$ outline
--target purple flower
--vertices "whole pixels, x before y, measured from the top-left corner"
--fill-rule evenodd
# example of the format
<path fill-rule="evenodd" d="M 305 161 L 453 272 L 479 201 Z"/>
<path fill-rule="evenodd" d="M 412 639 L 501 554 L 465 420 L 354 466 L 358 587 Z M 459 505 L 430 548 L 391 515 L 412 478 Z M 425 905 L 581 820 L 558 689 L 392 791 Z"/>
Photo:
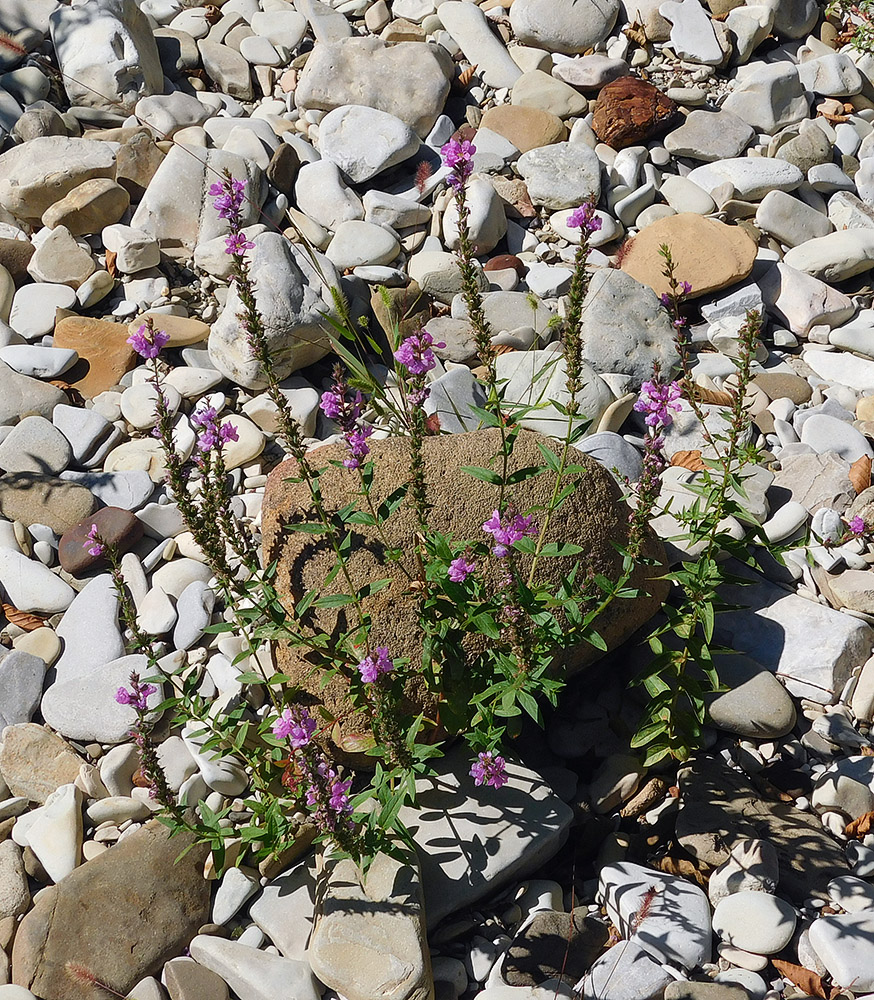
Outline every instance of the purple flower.
<path fill-rule="evenodd" d="M 234 179 L 229 179 L 221 182 L 213 183 L 209 189 L 209 195 L 215 199 L 213 205 L 218 214 L 220 219 L 231 219 L 238 222 L 243 202 L 245 198 L 245 182 Z"/>
<path fill-rule="evenodd" d="M 475 562 L 469 561 L 463 556 L 459 556 L 451 561 L 449 565 L 448 576 L 450 581 L 458 583 L 464 582 L 469 575 L 475 570 Z"/>
<path fill-rule="evenodd" d="M 248 249 L 254 249 L 255 244 L 246 238 L 243 233 L 237 233 L 225 237 L 226 248 L 225 252 L 229 255 L 239 256 L 243 256 Z"/>
<path fill-rule="evenodd" d="M 330 391 L 325 391 L 322 396 L 319 405 L 326 417 L 335 420 L 340 418 L 345 405 L 345 400 L 337 393 Z"/>
<path fill-rule="evenodd" d="M 678 401 L 682 392 L 681 388 L 677 382 L 664 383 L 651 380 L 643 383 L 641 387 L 641 394 L 633 409 L 637 412 L 646 413 L 645 422 L 647 426 L 663 428 L 668 427 L 673 421 L 673 417 L 669 410 L 680 413 L 682 406 Z"/>
<path fill-rule="evenodd" d="M 475 785 L 480 786 L 486 784 L 498 789 L 508 782 L 508 777 L 506 773 L 506 766 L 504 758 L 489 751 L 479 753 L 478 757 L 472 766 L 469 773 L 475 780 Z"/>
<path fill-rule="evenodd" d="M 863 534 L 866 530 L 866 524 L 863 518 L 859 515 L 855 515 L 849 523 L 849 529 L 852 534 L 858 536 Z"/>
<path fill-rule="evenodd" d="M 92 523 L 91 527 L 86 537 L 87 539 L 83 546 L 91 556 L 98 557 L 104 554 L 105 550 L 105 546 L 101 541 L 99 537 L 98 528 L 96 524 Z"/>
<path fill-rule="evenodd" d="M 408 337 L 400 344 L 394 356 L 397 361 L 406 367 L 411 375 L 422 375 L 433 369 L 437 363 L 436 359 L 431 349 L 432 345 L 441 348 L 446 346 L 443 341 L 435 345 L 431 335 L 426 330 L 420 330 L 419 332 Z"/>
<path fill-rule="evenodd" d="M 483 531 L 492 535 L 496 543 L 492 549 L 492 553 L 499 558 L 504 558 L 509 552 L 509 546 L 524 537 L 537 535 L 537 529 L 533 522 L 533 516 L 526 516 L 510 514 L 502 521 L 498 510 L 495 508 L 491 518 L 482 525 Z"/>
<path fill-rule="evenodd" d="M 138 678 L 131 677 L 132 685 L 130 690 L 123 687 L 118 688 L 116 694 L 115 699 L 118 704 L 131 706 L 138 711 L 144 712 L 148 710 L 147 699 L 157 691 L 157 686 L 150 684 L 140 685 Z"/>
<path fill-rule="evenodd" d="M 602 221 L 600 217 L 595 214 L 595 206 L 593 202 L 589 201 L 575 209 L 567 219 L 565 224 L 569 228 L 580 228 L 585 235 L 589 235 L 601 229 L 602 225 Z"/>
<path fill-rule="evenodd" d="M 335 781 L 331 783 L 330 790 L 329 807 L 337 813 L 342 814 L 351 811 L 348 793 L 352 783 L 353 778 L 349 778 L 343 781 Z"/>
<path fill-rule="evenodd" d="M 456 139 L 451 139 L 440 149 L 444 165 L 450 168 L 452 172 L 448 178 L 448 182 L 458 194 L 462 191 L 465 183 L 473 171 L 473 158 L 477 148 L 468 140 L 460 141 Z"/>
<path fill-rule="evenodd" d="M 285 709 L 273 724 L 272 729 L 275 736 L 282 739 L 287 738 L 294 749 L 299 749 L 309 744 L 316 730 L 316 721 L 305 706 L 294 706 Z"/>
<path fill-rule="evenodd" d="M 360 468 L 362 461 L 369 453 L 370 449 L 366 442 L 367 438 L 372 435 L 373 431 L 371 427 L 362 425 L 346 433 L 344 438 L 349 454 L 343 462 L 344 467 L 351 470 Z"/>
<path fill-rule="evenodd" d="M 126 341 L 141 357 L 148 360 L 156 358 L 162 349 L 170 340 L 169 334 L 152 328 L 149 324 L 143 324 Z"/>
<path fill-rule="evenodd" d="M 390 673 L 394 668 L 394 662 L 390 657 L 388 647 L 381 646 L 375 648 L 373 652 L 364 657 L 359 663 L 358 668 L 363 683 L 368 684 L 375 682 L 381 674 Z"/>
<path fill-rule="evenodd" d="M 201 429 L 197 439 L 197 454 L 194 459 L 198 464 L 202 464 L 206 454 L 230 441 L 239 441 L 239 434 L 236 426 L 228 422 L 219 424 L 217 408 L 209 406 L 192 413 L 190 419 L 192 424 Z"/>

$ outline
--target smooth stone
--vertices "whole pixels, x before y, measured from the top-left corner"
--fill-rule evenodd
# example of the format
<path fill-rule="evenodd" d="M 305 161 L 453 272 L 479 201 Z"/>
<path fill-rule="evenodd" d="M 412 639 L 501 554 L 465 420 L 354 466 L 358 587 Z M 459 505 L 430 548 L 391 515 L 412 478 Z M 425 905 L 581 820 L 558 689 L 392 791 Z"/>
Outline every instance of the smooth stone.
<path fill-rule="evenodd" d="M 46 662 L 38 656 L 21 649 L 13 649 L 0 660 L 0 688 L 4 692 L 0 705 L 0 736 L 8 726 L 30 722 L 40 700 L 46 671 Z M 2 917 L 2 903 L 0 903 L 0 917 Z"/>
<path fill-rule="evenodd" d="M 266 884 L 261 894 L 250 908 L 250 917 L 255 923 L 272 941 L 284 957 L 301 961 L 305 961 L 314 912 L 315 876 L 310 860 L 303 860 Z"/>
<path fill-rule="evenodd" d="M 874 807 L 874 792 L 871 787 L 874 782 L 874 769 L 871 764 L 871 759 L 863 756 L 851 756 L 830 765 L 817 776 L 810 802 L 817 812 L 838 811 L 853 820 Z"/>
<path fill-rule="evenodd" d="M 208 732 L 199 726 L 197 722 L 189 722 L 182 728 L 182 738 L 195 761 L 199 772 L 207 786 L 211 789 L 229 797 L 237 796 L 245 790 L 249 780 L 241 763 L 234 757 L 215 757 L 214 751 L 201 751 L 201 747 L 208 737 Z"/>
<path fill-rule="evenodd" d="M 72 350 L 51 348 L 32 345 L 10 345 L 0 349 L 0 359 L 14 370 L 23 375 L 50 380 L 58 378 L 78 361 L 78 353 Z"/>
<path fill-rule="evenodd" d="M 201 965 L 220 976 L 241 1000 L 274 1000 L 291 992 L 297 1000 L 319 1000 L 321 991 L 306 962 L 289 959 L 222 938 L 199 934 L 192 939 L 189 947 L 191 956 Z"/>
<path fill-rule="evenodd" d="M 72 449 L 63 434 L 44 416 L 35 415 L 25 417 L 13 427 L 0 444 L 0 466 L 7 474 L 28 473 L 57 474 L 65 470 L 72 460 Z"/>
<path fill-rule="evenodd" d="M 609 949 L 596 960 L 584 977 L 581 988 L 581 1000 L 602 1000 L 608 994 L 612 1000 L 655 1000 L 663 995 L 663 990 L 675 980 L 662 967 L 662 959 L 654 960 L 648 950 L 633 939 Z M 500 1000 L 510 1000 L 505 996 Z"/>
<path fill-rule="evenodd" d="M 786 265 L 827 282 L 840 282 L 870 269 L 874 264 L 874 230 L 857 229 L 837 231 L 806 242 L 789 250 L 783 258 Z"/>
<path fill-rule="evenodd" d="M 124 645 L 118 625 L 118 598 L 110 575 L 105 573 L 91 579 L 75 597 L 56 630 L 64 645 L 63 651 L 55 667 L 58 682 L 63 682 L 84 676 L 93 670 L 119 658 L 124 655 Z"/>
<path fill-rule="evenodd" d="M 319 148 L 323 158 L 336 164 L 353 184 L 359 184 L 400 163 L 416 153 L 421 142 L 412 128 L 398 117 L 376 109 L 357 105 L 346 105 L 330 111 L 319 123 Z"/>
<path fill-rule="evenodd" d="M 834 228 L 828 217 L 810 207 L 800 200 L 782 191 L 775 190 L 768 193 L 758 207 L 755 217 L 756 225 L 762 230 L 775 237 L 778 241 L 791 248 L 810 240 L 827 235 Z"/>
<path fill-rule="evenodd" d="M 779 879 L 779 863 L 775 849 L 769 841 L 759 839 L 737 840 L 732 847 L 729 857 L 725 862 L 712 872 L 708 885 L 708 896 L 712 906 L 716 906 L 725 898 L 735 893 L 752 891 L 774 893 Z"/>
<path fill-rule="evenodd" d="M 656 960 L 675 963 L 686 969 L 692 969 L 710 960 L 711 950 L 710 907 L 706 896 L 701 889 L 679 877 L 665 874 L 630 862 L 622 862 L 602 867 L 599 878 L 599 894 L 613 923 Z M 647 917 L 634 927 L 634 918 L 653 885 L 657 892 L 652 896 Z"/>
<path fill-rule="evenodd" d="M 75 290 L 66 285 L 41 283 L 34 283 L 20 287 L 15 293 L 8 321 L 13 329 L 29 340 L 51 333 L 55 324 L 56 310 L 61 309 L 70 309 L 77 303 Z"/>
<path fill-rule="evenodd" d="M 726 942 L 736 947 L 759 954 L 771 955 L 780 951 L 791 941 L 796 925 L 795 909 L 788 903 L 776 896 L 766 892 L 743 890 L 726 896 L 718 903 L 713 914 L 713 930 Z"/>
<path fill-rule="evenodd" d="M 859 93 L 863 86 L 863 78 L 858 68 L 847 53 L 833 52 L 816 58 L 801 61 L 798 66 L 798 75 L 806 90 L 827 96 L 840 97 L 848 97 Z"/>
<path fill-rule="evenodd" d="M 213 901 L 212 912 L 212 919 L 214 923 L 223 925 L 230 921 L 238 912 L 249 898 L 260 890 L 260 885 L 258 873 L 249 869 L 244 870 L 237 867 L 230 867 L 221 878 Z"/>
<path fill-rule="evenodd" d="M 510 8 L 510 21 L 516 38 L 520 43 L 553 52 L 572 54 L 583 53 L 605 39 L 615 23 L 620 5 L 614 0 L 587 0 L 582 4 L 566 0 L 517 0 Z"/>
<path fill-rule="evenodd" d="M 682 125 L 668 134 L 664 140 L 665 149 L 674 155 L 709 162 L 719 161 L 740 156 L 754 138 L 754 129 L 742 119 L 723 108 L 716 112 L 694 110 L 686 118 Z"/>
<path fill-rule="evenodd" d="M 474 406 L 482 408 L 486 405 L 486 398 L 481 386 L 468 369 L 459 367 L 452 369 L 430 383 L 430 394 L 425 403 L 425 411 L 429 416 L 434 415 L 438 418 L 441 431 L 456 433 L 475 430 L 481 425 L 481 417 L 473 410 Z"/>
<path fill-rule="evenodd" d="M 22 611 L 49 615 L 65 611 L 72 603 L 76 594 L 71 587 L 41 563 L 11 549 L 0 548 L 0 582 L 10 603 Z"/>
<path fill-rule="evenodd" d="M 720 66 L 725 59 L 725 55 L 717 37 L 711 21 L 698 0 L 667 0 L 659 6 L 659 13 L 672 24 L 670 39 L 671 48 L 681 58 L 705 65 Z"/>
<path fill-rule="evenodd" d="M 561 119 L 556 115 L 542 109 L 516 105 L 499 105 L 485 110 L 479 127 L 498 134 L 508 141 L 518 150 L 523 153 L 562 141 L 567 135 L 567 131 Z"/>
<path fill-rule="evenodd" d="M 170 598 L 161 589 L 153 588 L 138 605 L 137 623 L 144 632 L 151 635 L 164 635 L 172 629 L 177 620 L 177 612 Z"/>
<path fill-rule="evenodd" d="M 711 721 L 716 727 L 747 738 L 762 739 L 778 738 L 789 733 L 795 725 L 796 717 L 794 705 L 786 690 L 772 674 L 753 660 L 742 656 L 720 657 L 717 667 L 721 682 L 730 689 L 710 700 L 708 708 Z M 807 514 L 803 510 L 805 523 Z"/>
<path fill-rule="evenodd" d="M 523 73 L 511 57 L 502 41 L 491 29 L 483 11 L 477 6 L 451 0 L 438 5 L 436 13 L 444 27 L 456 41 L 466 57 L 478 66 L 478 73 L 486 84 L 496 89 L 513 87 Z"/>
<path fill-rule="evenodd" d="M 874 886 L 860 878 L 852 876 L 842 876 L 829 883 L 829 894 L 832 901 L 847 912 L 858 912 L 874 909 Z"/>
<path fill-rule="evenodd" d="M 507 232 L 507 222 L 503 203 L 490 180 L 482 175 L 474 175 L 468 182 L 466 192 L 467 221 L 469 238 L 477 248 L 478 255 L 491 252 Z M 444 243 L 449 250 L 457 250 L 460 238 L 458 228 L 458 208 L 454 201 L 447 208 L 443 216 Z"/>
<path fill-rule="evenodd" d="M 81 849 L 83 837 L 82 814 L 82 794 L 74 784 L 66 784 L 61 786 L 49 795 L 44 804 L 18 820 L 13 835 L 20 846 L 28 846 L 37 857 L 45 871 L 54 882 L 59 882 L 74 871 L 81 861 Z"/>
<path fill-rule="evenodd" d="M 512 86 L 511 97 L 512 105 L 525 106 L 541 109 L 562 118 L 584 115 L 588 106 L 588 101 L 575 89 L 554 76 L 539 70 L 534 70 L 522 74 Z"/>
<path fill-rule="evenodd" d="M 757 64 L 753 70 L 745 74 L 722 104 L 721 109 L 732 113 L 747 123 L 757 132 L 773 135 L 782 128 L 796 123 L 807 117 L 809 106 L 807 97 L 796 66 L 784 62 Z"/>
<path fill-rule="evenodd" d="M 806 337 L 813 326 L 824 325 L 835 328 L 850 319 L 856 311 L 855 305 L 848 296 L 820 280 L 780 261 L 769 269 L 759 283 L 768 312 L 785 325 L 796 335 Z M 812 357 L 815 364 L 821 359 Z"/>
<path fill-rule="evenodd" d="M 837 986 L 858 991 L 874 990 L 874 911 L 864 910 L 857 913 L 824 916 L 814 920 L 810 927 L 810 944 Z"/>
<path fill-rule="evenodd" d="M 863 456 L 874 458 L 874 450 L 862 433 L 838 418 L 827 414 L 814 414 L 804 422 L 801 432 L 801 442 L 810 445 L 817 453 L 834 452 L 851 463 Z"/>
<path fill-rule="evenodd" d="M 60 786 L 74 782 L 79 774 L 82 761 L 76 752 L 63 739 L 47 730 L 44 726 L 33 723 L 22 723 L 7 726 L 3 733 L 3 741 L 0 745 L 0 774 L 13 795 L 22 797 L 33 802 L 44 803 L 50 794 Z"/>
<path fill-rule="evenodd" d="M 47 690 L 42 700 L 41 709 L 44 719 L 55 729 L 71 739 L 114 744 L 128 740 L 136 715 L 130 706 L 119 704 L 115 697 L 118 688 L 128 684 L 131 672 L 135 671 L 145 676 L 147 660 L 141 653 L 124 656 L 81 673 L 69 680 L 57 679 Z M 150 711 L 163 700 L 162 685 L 158 683 L 156 691 L 147 699 Z"/>
<path fill-rule="evenodd" d="M 133 469 L 116 472 L 79 472 L 70 470 L 62 474 L 62 480 L 80 484 L 85 487 L 105 505 L 133 511 L 142 507 L 154 491 L 154 484 L 146 471 Z"/>
<path fill-rule="evenodd" d="M 600 163 L 594 151 L 583 143 L 556 143 L 521 154 L 517 163 L 519 173 L 527 181 L 529 195 L 533 203 L 554 210 L 576 207 L 590 198 L 598 198 L 600 194 Z"/>
<path fill-rule="evenodd" d="M 130 196 L 127 190 L 110 178 L 92 178 L 78 186 L 44 212 L 42 219 L 44 225 L 51 228 L 63 225 L 74 237 L 93 234 L 101 231 L 104 227 L 118 222 L 130 206 Z"/>
<path fill-rule="evenodd" d="M 22 916 L 31 906 L 31 896 L 19 846 L 10 839 L 0 842 L 0 920 Z M 0 988 L 0 999 L 4 996 Z"/>
<path fill-rule="evenodd" d="M 203 580 L 194 580 L 186 586 L 177 599 L 176 608 L 178 619 L 173 635 L 174 648 L 179 649 L 188 649 L 200 640 L 204 629 L 209 624 L 215 601 L 215 594 Z"/>
<path fill-rule="evenodd" d="M 228 1000 L 229 994 L 228 986 L 220 976 L 187 957 L 173 959 L 165 964 L 163 971 L 163 979 L 172 1000 Z M 139 999 L 141 988 L 135 987 L 132 995 Z M 159 994 L 158 1000 L 163 1000 L 163 996 Z M 239 869 L 231 868 L 232 872 Z"/>
<path fill-rule="evenodd" d="M 798 167 L 786 161 L 762 157 L 736 157 L 718 161 L 694 168 L 686 177 L 710 193 L 726 182 L 732 185 L 735 197 L 742 200 L 755 201 L 763 198 L 769 192 L 776 190 L 787 192 L 796 189 L 803 181 L 804 175 Z"/>
<path fill-rule="evenodd" d="M 366 222 L 350 220 L 339 224 L 325 252 L 326 256 L 337 269 L 342 271 L 363 265 L 382 265 L 391 263 L 400 253 L 400 245 L 392 233 L 381 226 Z"/>

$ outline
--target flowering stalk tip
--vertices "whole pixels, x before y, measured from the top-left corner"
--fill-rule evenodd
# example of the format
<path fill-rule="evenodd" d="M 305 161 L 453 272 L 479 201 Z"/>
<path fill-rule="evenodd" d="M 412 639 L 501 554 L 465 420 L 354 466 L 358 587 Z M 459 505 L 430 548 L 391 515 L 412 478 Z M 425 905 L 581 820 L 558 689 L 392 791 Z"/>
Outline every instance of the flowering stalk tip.
<path fill-rule="evenodd" d="M 499 789 L 509 780 L 506 770 L 506 764 L 504 758 L 489 751 L 479 752 L 477 759 L 472 766 L 469 773 L 477 786 L 487 785 Z"/>

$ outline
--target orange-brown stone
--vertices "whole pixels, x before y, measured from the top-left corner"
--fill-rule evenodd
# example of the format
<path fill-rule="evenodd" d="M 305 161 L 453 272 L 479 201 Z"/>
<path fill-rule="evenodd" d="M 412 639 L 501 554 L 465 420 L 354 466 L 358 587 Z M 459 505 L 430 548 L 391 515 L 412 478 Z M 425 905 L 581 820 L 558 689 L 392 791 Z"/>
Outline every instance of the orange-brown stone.
<path fill-rule="evenodd" d="M 54 335 L 54 347 L 73 348 L 79 353 L 80 361 L 66 373 L 66 380 L 85 397 L 92 398 L 100 393 L 117 385 L 124 374 L 136 366 L 137 356 L 132 347 L 126 343 L 129 333 L 127 325 L 79 316 L 67 316 L 56 323 Z"/>

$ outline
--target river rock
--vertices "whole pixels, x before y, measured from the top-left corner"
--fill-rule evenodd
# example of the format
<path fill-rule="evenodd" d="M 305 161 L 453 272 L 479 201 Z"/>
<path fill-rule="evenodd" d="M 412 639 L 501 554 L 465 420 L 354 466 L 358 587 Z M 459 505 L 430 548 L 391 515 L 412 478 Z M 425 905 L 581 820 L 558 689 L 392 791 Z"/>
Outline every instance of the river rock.
<path fill-rule="evenodd" d="M 605 39 L 615 23 L 619 9 L 618 0 L 585 0 L 581 4 L 571 0 L 519 0 L 510 7 L 510 19 L 514 34 L 519 42 L 551 51 L 569 54 L 583 53 Z"/>
<path fill-rule="evenodd" d="M 320 876 L 316 894 L 317 904 L 307 957 L 314 974 L 329 988 L 341 989 L 348 1000 L 371 1000 L 375 995 L 390 1000 L 431 1000 L 433 988 L 426 934 L 423 894 L 415 854 L 403 859 L 380 853 L 373 859 L 364 880 L 352 859 L 334 861 L 329 858 Z"/>
<path fill-rule="evenodd" d="M 869 991 L 874 989 L 874 910 L 864 910 L 860 912 L 825 916 L 813 921 L 809 929 L 810 944 L 837 986 L 859 991 Z"/>
<path fill-rule="evenodd" d="M 671 249 L 679 278 L 691 284 L 690 298 L 697 298 L 734 284 L 746 277 L 752 269 L 756 254 L 756 246 L 744 230 L 694 213 L 680 213 L 652 223 L 639 232 L 628 244 L 620 265 L 622 270 L 660 295 L 669 289 L 662 272 L 664 262 L 659 252 L 660 246 L 667 244 Z"/>
<path fill-rule="evenodd" d="M 594 151 L 584 144 L 567 142 L 552 144 L 523 153 L 517 162 L 518 171 L 527 183 L 529 195 L 533 203 L 554 210 L 575 207 L 592 198 L 598 199 L 600 192 L 600 163 Z"/>
<path fill-rule="evenodd" d="M 322 157 L 336 164 L 353 184 L 361 183 L 412 156 L 419 149 L 419 138 L 410 126 L 396 116 L 377 109 L 358 105 L 346 105 L 330 111 L 319 124 L 319 146 Z"/>
<path fill-rule="evenodd" d="M 481 533 L 480 507 L 489 505 L 487 486 L 478 500 L 479 482 L 460 470 L 463 465 L 480 465 L 485 460 L 496 432 L 489 430 L 425 439 L 425 464 L 437 463 L 441 469 L 441 494 L 433 497 L 436 528 L 442 515 L 451 518 L 456 537 L 478 537 Z M 586 547 L 592 566 L 601 565 L 606 575 L 614 571 L 619 557 L 607 538 L 624 536 L 627 526 L 614 479 L 595 460 L 581 455 L 586 487 L 573 495 L 585 503 L 575 512 L 566 503 L 560 531 Z M 407 578 L 399 572 L 397 582 L 383 590 L 373 603 L 373 635 L 398 656 L 418 656 L 416 631 L 407 625 L 414 608 L 401 595 Z M 324 586 L 323 554 L 303 534 L 288 535 L 279 560 L 277 584 L 282 601 L 295 602 L 301 587 Z M 302 509 L 300 487 L 285 481 L 292 472 L 292 461 L 282 464 L 269 478 L 262 510 L 265 544 L 270 550 L 283 519 Z M 346 709 L 345 685 L 333 681 L 321 690 L 308 665 L 293 648 L 278 650 L 278 666 L 339 714 Z M 389 494 L 396 486 L 396 479 L 405 475 L 406 450 L 402 439 L 390 438 L 382 441 L 370 440 L 375 463 L 374 498 Z M 643 598 L 605 615 L 599 630 L 609 646 L 652 613 L 653 598 Z M 328 466 L 331 459 L 345 457 L 344 445 L 328 445 L 318 451 L 323 496 L 328 509 L 346 502 L 345 470 Z M 511 464 L 522 466 L 541 463 L 536 441 L 549 444 L 548 440 L 524 431 L 517 441 Z M 370 550 L 363 545 L 350 555 L 350 570 L 355 580 L 375 571 Z M 528 509 L 546 484 L 537 477 L 520 484 L 516 502 Z M 452 502 L 440 503 L 444 489 L 446 498 L 465 497 L 464 509 L 470 516 L 461 513 Z M 579 669 L 592 652 L 580 650 L 573 655 L 573 670 Z M 324 608 L 317 616 L 330 629 L 336 613 Z M 562 573 L 562 558 L 548 560 L 549 572 Z M 398 512 L 397 530 L 402 538 L 406 530 L 405 514 Z M 661 586 L 643 584 L 655 594 L 661 593 Z M 519 556 L 522 567 L 529 557 Z"/>
<path fill-rule="evenodd" d="M 617 150 L 645 142 L 671 127 L 677 119 L 678 105 L 650 83 L 633 76 L 623 76 L 605 85 L 600 91 L 593 109 L 592 128 L 599 140 Z"/>
<path fill-rule="evenodd" d="M 64 968 L 67 962 L 82 964 L 85 955 L 89 972 L 126 994 L 142 977 L 158 973 L 165 962 L 181 954 L 198 928 L 208 919 L 209 883 L 203 879 L 202 870 L 207 848 L 197 845 L 180 860 L 180 852 L 191 843 L 188 833 L 170 838 L 167 829 L 154 820 L 122 840 L 110 850 L 83 865 L 57 885 L 46 888 L 19 926 L 11 956 L 14 981 L 40 995 L 65 1000 L 88 1000 L 93 988 L 70 977 Z M 106 916 L 109 912 L 124 934 L 106 934 Z"/>
<path fill-rule="evenodd" d="M 791 941 L 796 925 L 795 909 L 788 903 L 772 893 L 743 890 L 726 896 L 718 903 L 713 914 L 713 929 L 723 941 L 735 947 L 758 954 L 770 955 L 780 951 Z"/>
<path fill-rule="evenodd" d="M 329 42 L 317 42 L 300 77 L 295 95 L 297 106 L 302 109 L 316 109 L 326 111 L 352 104 L 374 108 L 395 116 L 410 125 L 420 137 L 426 136 L 441 112 L 448 93 L 452 62 L 442 49 L 419 42 L 399 42 L 390 46 L 375 37 L 351 37 Z M 403 89 L 396 86 L 397 80 L 406 81 Z"/>
<path fill-rule="evenodd" d="M 255 247 L 248 256 L 253 273 L 258 274 L 254 299 L 261 315 L 267 342 L 271 350 L 276 377 L 281 379 L 323 357 L 331 349 L 325 315 L 332 315 L 334 307 L 328 288 L 338 282 L 338 275 L 329 260 L 320 257 L 321 276 L 304 252 L 277 233 L 267 232 L 255 238 Z M 238 316 L 242 308 L 237 290 L 233 287 L 221 314 L 212 327 L 209 339 L 210 360 L 221 372 L 238 384 L 257 389 L 266 385 L 258 363 L 253 357 Z"/>
<path fill-rule="evenodd" d="M 721 109 L 715 112 L 695 110 L 688 115 L 682 125 L 665 136 L 664 147 L 674 155 L 709 162 L 740 156 L 753 139 L 755 134 L 753 128 L 740 118 L 728 111 Z"/>
<path fill-rule="evenodd" d="M 722 104 L 722 110 L 728 111 L 740 118 L 756 131 L 772 135 L 784 127 L 798 123 L 808 115 L 808 99 L 796 68 L 790 62 L 760 63 L 752 70 L 746 73 Z"/>
<path fill-rule="evenodd" d="M 82 761 L 69 744 L 43 726 L 33 723 L 22 723 L 7 726 L 3 733 L 3 741 L 0 745 L 0 774 L 12 794 L 23 797 L 33 802 L 44 803 L 50 794 L 62 785 L 74 782 L 79 773 Z"/>
<path fill-rule="evenodd" d="M 0 552 L 0 581 L 7 599 L 12 605 L 22 611 L 52 614 L 66 610 L 75 596 L 73 589 L 39 561 L 31 559 L 12 549 L 2 548 Z"/>
<path fill-rule="evenodd" d="M 840 282 L 871 269 L 874 264 L 874 230 L 856 229 L 838 231 L 810 240 L 788 251 L 784 257 L 784 263 L 802 272 L 830 283 Z"/>
<path fill-rule="evenodd" d="M 87 0 L 75 7 L 59 7 L 49 18 L 51 37 L 63 77 L 63 85 L 72 104 L 117 111 L 119 106 L 130 113 L 140 98 L 163 92 L 163 73 L 156 43 L 148 19 L 134 0 Z"/>
<path fill-rule="evenodd" d="M 91 514 L 97 506 L 97 500 L 88 489 L 52 476 L 33 473 L 17 473 L 0 478 L 0 515 L 11 521 L 20 520 L 26 527 L 36 523 L 47 525 L 59 535 Z"/>
<path fill-rule="evenodd" d="M 0 659 L 0 688 L 3 692 L 0 708 L 0 736 L 8 726 L 29 723 L 40 700 L 46 669 L 46 661 L 22 649 L 14 649 Z"/>

